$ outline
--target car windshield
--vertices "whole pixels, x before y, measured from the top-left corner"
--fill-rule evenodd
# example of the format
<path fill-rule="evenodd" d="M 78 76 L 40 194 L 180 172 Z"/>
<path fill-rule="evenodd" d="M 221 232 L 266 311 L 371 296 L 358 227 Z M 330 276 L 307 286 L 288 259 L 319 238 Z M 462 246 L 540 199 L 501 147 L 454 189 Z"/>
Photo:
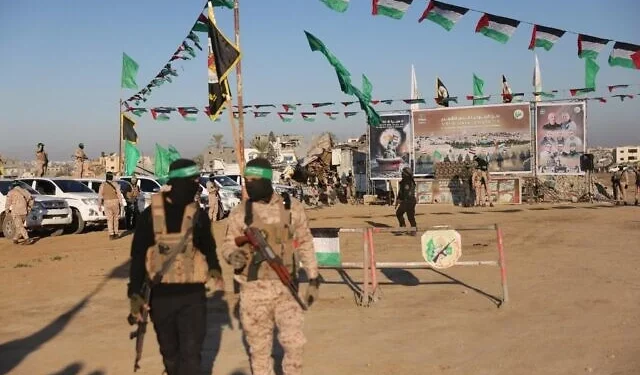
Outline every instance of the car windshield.
<path fill-rule="evenodd" d="M 14 181 L 10 181 L 6 180 L 4 181 L 0 181 L 0 193 L 2 193 L 2 195 L 7 195 L 10 189 L 13 182 Z M 16 181 L 19 183 L 20 187 L 24 189 L 33 195 L 39 195 L 39 193 L 33 189 L 27 184 L 21 181 Z"/>
<path fill-rule="evenodd" d="M 233 180 L 227 176 L 215 176 L 212 178 L 222 186 L 229 187 L 238 186 L 238 184 Z"/>
<path fill-rule="evenodd" d="M 65 193 L 96 193 L 85 185 L 78 181 L 72 180 L 54 180 L 55 184 Z"/>

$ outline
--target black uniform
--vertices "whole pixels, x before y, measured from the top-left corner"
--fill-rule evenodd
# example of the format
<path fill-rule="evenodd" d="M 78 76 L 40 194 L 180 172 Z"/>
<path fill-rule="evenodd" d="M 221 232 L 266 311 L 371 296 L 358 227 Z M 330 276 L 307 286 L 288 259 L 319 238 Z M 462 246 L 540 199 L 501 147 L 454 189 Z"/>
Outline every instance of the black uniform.
<path fill-rule="evenodd" d="M 416 196 L 416 184 L 412 177 L 403 177 L 399 184 L 399 188 L 397 200 L 400 202 L 396 214 L 400 226 L 405 227 L 405 221 L 403 216 L 406 212 L 408 220 L 412 227 L 417 227 L 415 218 Z"/>
<path fill-rule="evenodd" d="M 154 285 L 151 292 L 150 314 L 157 336 L 166 371 L 170 375 L 187 375 L 196 374 L 200 372 L 201 352 L 206 332 L 206 297 L 204 284 L 161 284 Z M 130 281 L 127 295 L 139 294 L 146 276 L 145 260 L 148 248 L 155 245 L 151 206 L 139 215 L 132 243 L 131 256 Z M 221 270 L 216 252 L 216 245 L 211 230 L 211 222 L 206 212 L 199 208 L 193 232 L 193 246 L 203 251 L 210 270 Z M 186 204 L 172 204 L 165 199 L 165 212 L 167 231 L 171 233 L 177 233 L 181 231 L 182 220 Z"/>

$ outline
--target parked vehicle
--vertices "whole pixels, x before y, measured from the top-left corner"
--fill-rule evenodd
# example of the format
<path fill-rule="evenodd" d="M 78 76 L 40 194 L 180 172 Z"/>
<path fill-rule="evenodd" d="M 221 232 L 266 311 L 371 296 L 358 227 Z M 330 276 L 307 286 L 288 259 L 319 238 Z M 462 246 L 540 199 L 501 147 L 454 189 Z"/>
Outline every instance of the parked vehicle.
<path fill-rule="evenodd" d="M 141 195 L 143 199 L 139 199 L 139 211 L 141 212 L 149 206 L 151 205 L 151 195 L 160 191 L 161 185 L 154 177 L 150 176 L 136 176 L 137 180 L 137 185 L 140 189 Z M 131 183 L 131 176 L 120 177 L 119 181 L 122 180 Z"/>
<path fill-rule="evenodd" d="M 213 177 L 213 182 L 219 187 L 219 204 L 220 210 L 225 216 L 228 215 L 231 210 L 241 202 L 242 194 L 241 187 L 231 179 L 223 175 L 218 175 Z M 206 187 L 206 182 L 210 180 L 208 176 L 200 176 L 200 182 L 201 186 Z M 204 189 L 206 193 L 206 188 L 204 188 Z"/>
<path fill-rule="evenodd" d="M 126 199 L 126 193 L 131 191 L 131 185 L 129 182 L 122 180 L 115 180 L 112 182 L 119 184 L 123 196 L 121 200 L 121 204 L 122 206 L 120 214 L 121 219 L 125 217 L 125 208 L 127 204 Z M 84 184 L 96 193 L 98 193 L 101 185 L 106 181 L 104 179 L 92 178 L 81 178 L 76 180 Z M 144 197 L 139 197 L 139 200 L 144 200 Z"/>
<path fill-rule="evenodd" d="M 26 219 L 26 226 L 28 230 L 34 230 L 46 232 L 52 235 L 59 235 L 63 233 L 64 228 L 72 222 L 72 212 L 67 202 L 63 199 L 46 196 L 40 194 L 25 183 L 19 181 L 21 187 L 29 192 L 34 197 L 34 204 Z M 0 180 L 0 232 L 7 238 L 13 237 L 14 227 L 10 214 L 5 210 L 6 197 L 14 180 Z"/>
<path fill-rule="evenodd" d="M 106 217 L 103 211 L 100 210 L 98 196 L 94 191 L 82 183 L 71 178 L 51 178 L 38 177 L 34 178 L 20 178 L 19 181 L 23 181 L 40 194 L 65 199 L 72 210 L 72 223 L 66 227 L 66 231 L 70 233 L 79 233 L 83 232 L 86 226 L 102 226 L 106 225 Z"/>

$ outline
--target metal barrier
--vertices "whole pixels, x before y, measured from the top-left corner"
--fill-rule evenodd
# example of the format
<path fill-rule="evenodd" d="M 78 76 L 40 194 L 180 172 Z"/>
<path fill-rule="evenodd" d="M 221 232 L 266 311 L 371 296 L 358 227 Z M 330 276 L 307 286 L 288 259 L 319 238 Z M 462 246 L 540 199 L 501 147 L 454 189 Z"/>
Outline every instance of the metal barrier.
<path fill-rule="evenodd" d="M 479 260 L 455 261 L 452 266 L 497 266 L 500 270 L 500 278 L 502 290 L 502 298 L 498 300 L 498 308 L 509 302 L 509 298 L 506 271 L 506 264 L 502 232 L 497 224 L 485 226 L 466 226 L 462 227 L 440 226 L 434 226 L 423 228 L 380 228 L 376 227 L 356 228 L 340 228 L 339 233 L 362 233 L 363 239 L 363 247 L 362 262 L 340 262 L 340 266 L 318 266 L 322 269 L 334 269 L 340 272 L 347 269 L 363 269 L 363 278 L 362 289 L 350 285 L 356 294 L 356 304 L 363 306 L 367 306 L 378 300 L 379 284 L 377 278 L 377 269 L 431 269 L 454 280 L 450 277 L 440 272 L 428 263 L 411 261 L 407 262 L 377 262 L 375 254 L 374 233 L 401 233 L 409 231 L 449 230 L 460 231 L 477 231 L 496 230 L 498 260 Z"/>

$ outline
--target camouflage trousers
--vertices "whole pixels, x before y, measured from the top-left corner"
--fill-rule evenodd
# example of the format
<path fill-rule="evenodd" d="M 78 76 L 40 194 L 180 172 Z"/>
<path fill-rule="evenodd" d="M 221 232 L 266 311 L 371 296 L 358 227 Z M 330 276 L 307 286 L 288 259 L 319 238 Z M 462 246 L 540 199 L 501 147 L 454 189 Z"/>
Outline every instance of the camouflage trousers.
<path fill-rule="evenodd" d="M 210 200 L 209 204 L 208 215 L 212 222 L 213 221 L 217 221 L 218 217 L 219 204 L 218 203 L 217 198 L 214 198 L 212 203 Z"/>
<path fill-rule="evenodd" d="M 483 171 L 476 169 L 473 173 L 472 181 L 475 192 L 475 205 L 478 206 L 486 204 L 487 202 L 491 202 L 491 198 L 490 185 L 489 175 L 487 171 Z"/>
<path fill-rule="evenodd" d="M 47 170 L 47 166 L 45 164 L 38 162 L 36 165 L 36 177 L 43 177 L 46 173 Z"/>
<path fill-rule="evenodd" d="M 110 199 L 104 201 L 104 212 L 107 219 L 107 224 L 109 235 L 117 235 L 119 232 L 120 203 L 119 199 Z"/>
<path fill-rule="evenodd" d="M 84 162 L 80 161 L 81 160 L 76 160 L 75 163 L 75 168 L 73 173 L 73 177 L 78 178 L 80 178 L 86 176 L 86 172 L 84 168 L 85 167 Z"/>
<path fill-rule="evenodd" d="M 29 236 L 27 231 L 24 226 L 26 218 L 26 215 L 13 215 L 12 213 L 12 219 L 14 227 L 14 231 L 13 238 L 14 241 L 18 241 L 22 238 L 26 239 L 25 240 L 29 239 Z"/>
<path fill-rule="evenodd" d="M 283 375 L 302 375 L 303 346 L 307 342 L 303 332 L 303 312 L 286 287 L 277 280 L 258 280 L 242 284 L 240 295 L 240 318 L 246 338 L 250 348 L 251 364 L 253 375 L 274 375 L 274 363 L 272 357 L 273 335 L 274 327 L 278 327 L 278 340 L 284 351 L 284 357 L 282 363 Z"/>

